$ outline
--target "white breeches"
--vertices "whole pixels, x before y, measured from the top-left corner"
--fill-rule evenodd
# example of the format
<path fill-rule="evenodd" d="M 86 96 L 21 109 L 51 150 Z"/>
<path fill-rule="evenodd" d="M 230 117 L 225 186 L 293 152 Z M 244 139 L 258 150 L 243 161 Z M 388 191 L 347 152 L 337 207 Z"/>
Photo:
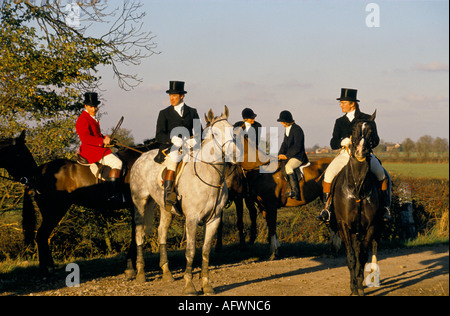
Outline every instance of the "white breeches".
<path fill-rule="evenodd" d="M 328 167 L 325 172 L 324 179 L 325 182 L 330 183 L 332 182 L 334 178 L 342 169 L 348 162 L 350 157 L 346 149 L 342 149 L 339 154 L 335 157 Z M 376 176 L 379 181 L 381 181 L 385 178 L 385 174 L 384 169 L 377 158 L 372 154 L 370 161 L 370 169 L 372 173 Z"/>
<path fill-rule="evenodd" d="M 295 169 L 301 166 L 302 162 L 299 160 L 295 158 L 292 158 L 286 163 L 285 168 L 286 174 L 291 175 L 289 174 L 293 174 Z"/>
<path fill-rule="evenodd" d="M 120 158 L 119 158 L 113 153 L 112 153 L 103 157 L 99 162 L 101 164 L 109 167 L 112 169 L 117 169 L 121 170 L 122 168 L 123 163 Z"/>

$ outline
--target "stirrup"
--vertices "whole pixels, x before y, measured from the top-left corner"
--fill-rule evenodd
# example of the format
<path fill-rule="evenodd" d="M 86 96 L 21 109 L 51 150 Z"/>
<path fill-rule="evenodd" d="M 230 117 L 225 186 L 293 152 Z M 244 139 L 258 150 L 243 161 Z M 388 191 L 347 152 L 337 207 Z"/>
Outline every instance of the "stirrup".
<path fill-rule="evenodd" d="M 318 220 L 326 223 L 330 221 L 331 217 L 331 214 L 329 210 L 325 208 L 323 209 L 322 209 L 320 213 L 316 218 Z"/>
<path fill-rule="evenodd" d="M 390 222 L 392 218 L 391 215 L 391 213 L 389 207 L 385 207 L 383 208 L 384 212 L 382 219 L 385 222 Z"/>

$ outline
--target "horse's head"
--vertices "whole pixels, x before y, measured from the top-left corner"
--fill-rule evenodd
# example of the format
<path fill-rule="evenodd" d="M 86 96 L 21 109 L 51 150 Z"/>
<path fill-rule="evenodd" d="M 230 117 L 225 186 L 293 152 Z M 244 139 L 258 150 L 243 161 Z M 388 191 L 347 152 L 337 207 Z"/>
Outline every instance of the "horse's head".
<path fill-rule="evenodd" d="M 376 110 L 371 117 L 367 120 L 358 120 L 353 126 L 351 139 L 352 141 L 351 147 L 351 151 L 352 155 L 356 157 L 360 161 L 364 161 L 370 154 L 373 146 L 376 130 L 375 124 Z"/>
<path fill-rule="evenodd" d="M 230 113 L 226 105 L 224 112 L 221 116 L 215 117 L 213 111 L 210 109 L 208 113 L 205 117 L 207 124 L 203 133 L 205 142 L 207 142 L 212 146 L 203 146 L 202 151 L 202 158 L 205 159 L 205 155 L 210 157 L 206 160 L 215 161 L 225 159 L 226 162 L 236 163 L 236 158 L 239 154 L 237 147 L 234 141 L 233 127 L 227 120 Z"/>
<path fill-rule="evenodd" d="M 29 178 L 32 174 L 37 166 L 29 150 L 25 144 L 25 131 L 23 131 L 18 138 L 7 138 L 0 141 L 0 168 L 5 168 L 8 172 L 14 179 L 23 183 L 27 184 L 30 179 Z"/>

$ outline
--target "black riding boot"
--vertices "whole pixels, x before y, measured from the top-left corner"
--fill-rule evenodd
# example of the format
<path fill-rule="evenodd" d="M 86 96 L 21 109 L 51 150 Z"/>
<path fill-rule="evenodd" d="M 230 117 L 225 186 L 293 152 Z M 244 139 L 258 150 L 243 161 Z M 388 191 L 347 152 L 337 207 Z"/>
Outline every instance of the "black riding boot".
<path fill-rule="evenodd" d="M 175 171 L 169 170 L 167 170 L 166 176 L 164 182 L 164 192 L 165 210 L 171 213 L 172 207 L 175 208 L 177 214 L 180 215 L 179 212 L 176 207 L 177 200 L 177 196 L 175 192 L 174 191 L 174 187 Z"/>
<path fill-rule="evenodd" d="M 173 187 L 174 181 L 170 180 L 165 180 L 164 183 L 164 195 L 165 205 L 166 211 L 170 211 L 172 206 L 176 204 L 176 194 L 177 193 L 173 192 Z"/>
<path fill-rule="evenodd" d="M 391 221 L 390 207 L 391 205 L 390 195 L 387 189 L 383 191 L 381 191 L 381 196 L 382 194 L 381 200 L 384 211 L 383 217 L 383 221 L 387 222 Z"/>
<path fill-rule="evenodd" d="M 123 195 L 121 191 L 120 175 L 121 171 L 122 170 L 116 169 L 110 170 L 108 182 L 109 181 L 111 186 L 110 190 L 111 194 L 109 198 L 108 199 L 109 202 L 116 203 L 122 203 L 124 202 Z"/>
<path fill-rule="evenodd" d="M 289 196 L 290 197 L 299 201 L 301 201 L 301 196 L 299 186 L 295 172 L 292 174 L 287 175 L 291 189 Z"/>
<path fill-rule="evenodd" d="M 318 220 L 324 222 L 329 222 L 331 217 L 330 208 L 331 210 L 331 201 L 329 201 L 330 197 L 331 188 L 331 184 L 324 181 L 323 184 L 323 199 L 324 207 L 316 218 Z"/>
<path fill-rule="evenodd" d="M 329 222 L 331 217 L 330 209 L 331 203 L 328 203 L 328 200 L 330 196 L 330 193 L 323 193 L 323 197 L 324 207 L 316 218 L 317 220 L 325 222 Z"/>
<path fill-rule="evenodd" d="M 391 196 L 390 194 L 391 190 L 390 185 L 390 181 L 388 177 L 384 178 L 381 182 L 380 180 L 381 196 L 381 203 L 384 211 L 383 218 L 382 216 L 383 221 L 388 222 L 391 220 L 390 208 L 391 204 Z"/>

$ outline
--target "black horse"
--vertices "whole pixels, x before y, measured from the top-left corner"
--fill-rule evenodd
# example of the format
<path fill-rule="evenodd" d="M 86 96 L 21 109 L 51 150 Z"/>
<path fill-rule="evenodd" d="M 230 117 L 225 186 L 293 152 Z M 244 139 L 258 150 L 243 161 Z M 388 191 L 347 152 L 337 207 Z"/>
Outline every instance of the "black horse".
<path fill-rule="evenodd" d="M 368 259 L 369 251 L 371 245 L 373 254 L 372 263 L 376 264 L 377 247 L 380 237 L 382 226 L 382 206 L 380 202 L 380 191 L 377 179 L 370 170 L 370 159 L 377 159 L 371 155 L 372 139 L 375 129 L 374 124 L 375 112 L 369 120 L 356 122 L 352 131 L 350 153 L 350 159 L 348 163 L 335 178 L 332 186 L 334 191 L 332 197 L 337 228 L 340 236 L 345 245 L 347 257 L 347 264 L 350 271 L 350 286 L 352 295 L 364 295 L 363 285 L 365 265 Z"/>
<path fill-rule="evenodd" d="M 37 232 L 36 237 L 39 256 L 40 271 L 45 276 L 54 265 L 49 245 L 50 235 L 72 205 L 77 205 L 95 209 L 100 212 L 108 210 L 129 209 L 133 218 L 134 214 L 129 185 L 129 170 L 142 152 L 157 148 L 158 144 L 152 141 L 145 146 L 139 147 L 138 151 L 131 149 L 120 150 L 117 154 L 124 163 L 124 171 L 122 189 L 124 203 L 114 203 L 108 202 L 111 188 L 110 183 L 99 180 L 92 172 L 88 166 L 84 166 L 74 161 L 66 159 L 55 159 L 38 167 L 33 157 L 25 143 L 25 133 L 23 132 L 19 137 L 0 140 L 0 168 L 5 168 L 14 179 L 25 184 L 25 189 L 23 209 L 23 226 L 26 243 L 32 243 L 35 238 L 36 219 L 34 206 L 30 195 L 33 194 L 42 216 L 42 222 Z M 127 270 L 133 271 L 132 265 L 136 255 L 136 248 L 134 226 L 134 220 L 132 220 L 132 240 L 127 257 Z"/>

